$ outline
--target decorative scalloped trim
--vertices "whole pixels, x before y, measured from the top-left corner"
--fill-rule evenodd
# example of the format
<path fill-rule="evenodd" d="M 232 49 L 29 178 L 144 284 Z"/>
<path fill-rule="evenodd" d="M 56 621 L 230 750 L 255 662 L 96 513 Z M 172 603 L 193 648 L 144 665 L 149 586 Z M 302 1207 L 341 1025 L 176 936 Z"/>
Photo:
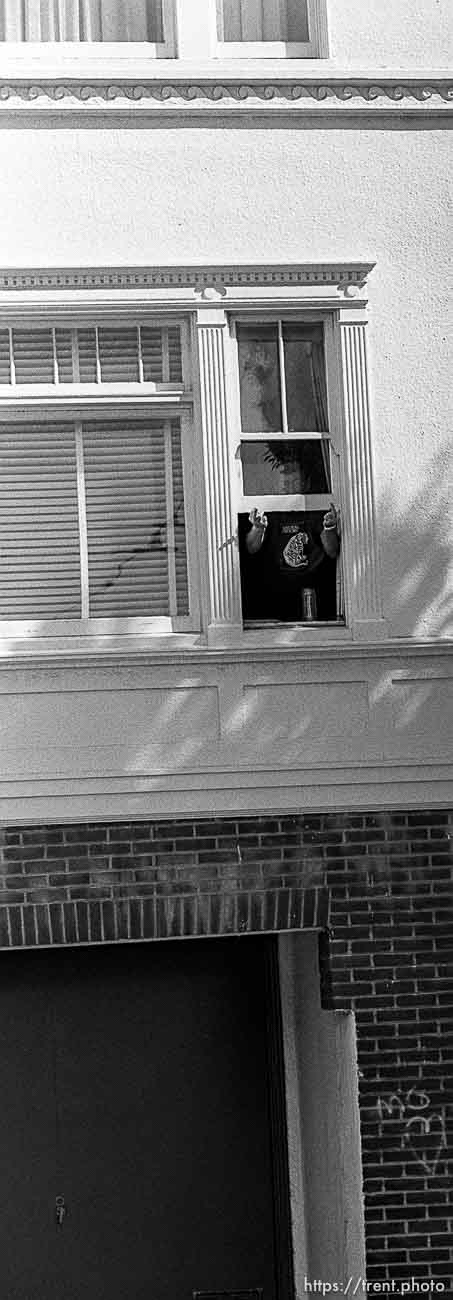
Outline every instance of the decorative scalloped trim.
<path fill-rule="evenodd" d="M 236 267 L 228 266 L 132 268 L 22 269 L 0 269 L 0 290 L 98 290 L 155 288 L 174 289 L 191 288 L 200 292 L 211 288 L 278 285 L 302 285 L 333 286 L 344 290 L 351 286 L 362 287 L 373 267 L 373 263 L 347 263 L 297 266 L 272 265 L 267 267 L 251 266 Z"/>
<path fill-rule="evenodd" d="M 351 110 L 369 105 L 375 110 L 409 107 L 432 110 L 453 106 L 453 84 L 443 79 L 423 80 L 410 78 L 401 82 L 384 80 L 377 82 L 363 78 L 323 81 L 300 80 L 296 82 L 282 81 L 259 81 L 215 83 L 201 80 L 196 82 L 151 80 L 139 83 L 120 80 L 110 83 L 101 79 L 89 83 L 72 77 L 67 80 L 33 82 L 22 78 L 14 78 L 0 85 L 0 110 L 15 101 L 18 108 L 27 103 L 39 108 L 39 100 L 47 108 L 61 105 L 67 113 L 72 106 L 102 109 L 104 104 L 148 106 L 166 106 L 167 110 L 199 105 L 216 105 L 225 110 L 265 105 L 307 112 L 323 105 L 325 109 L 348 105 Z"/>

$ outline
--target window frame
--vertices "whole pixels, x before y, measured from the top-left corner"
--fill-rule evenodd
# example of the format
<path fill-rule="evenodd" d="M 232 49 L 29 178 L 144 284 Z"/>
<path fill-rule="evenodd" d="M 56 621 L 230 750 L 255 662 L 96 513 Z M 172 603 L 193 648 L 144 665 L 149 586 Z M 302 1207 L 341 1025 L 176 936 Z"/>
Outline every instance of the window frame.
<path fill-rule="evenodd" d="M 0 324 L 48 324 L 51 313 L 59 322 L 86 321 L 187 320 L 193 390 L 176 400 L 192 419 L 189 501 L 195 510 L 193 587 L 200 615 L 196 631 L 156 635 L 110 630 L 108 636 L 45 638 L 40 628 L 29 633 L 28 639 L 2 641 L 2 656 L 77 652 L 83 656 L 136 653 L 204 653 L 202 649 L 238 653 L 283 653 L 290 650 L 311 653 L 315 647 L 346 646 L 352 642 L 382 642 L 388 635 L 383 611 L 379 540 L 374 485 L 374 451 L 371 423 L 368 352 L 367 278 L 375 267 L 373 262 L 345 261 L 334 263 L 270 263 L 108 267 L 10 268 L 0 270 Z M 345 627 L 307 624 L 267 626 L 244 632 L 241 612 L 235 454 L 238 443 L 239 385 L 231 328 L 232 319 L 269 321 L 278 317 L 330 321 L 328 368 L 330 433 L 341 451 L 342 553 L 346 585 Z M 112 409 L 134 416 L 138 405 L 116 395 Z M 95 418 L 92 399 L 88 398 L 82 414 Z M 62 400 L 59 407 L 73 417 L 75 405 Z M 55 407 L 48 401 L 40 408 L 50 419 Z M 23 416 L 23 403 L 18 403 L 18 419 Z M 151 413 L 156 410 L 156 399 L 149 404 Z"/>
<path fill-rule="evenodd" d="M 235 312 L 230 321 L 231 366 L 233 374 L 231 385 L 231 463 L 233 467 L 233 499 L 237 518 L 257 507 L 265 513 L 277 512 L 281 513 L 319 511 L 327 509 L 333 499 L 341 522 L 344 511 L 344 468 L 342 424 L 340 416 L 337 365 L 337 339 L 332 312 L 324 312 L 318 307 L 311 310 L 287 305 L 284 309 L 263 311 Z M 328 427 L 326 431 L 284 431 L 287 420 L 284 401 L 282 403 L 283 429 L 279 432 L 251 432 L 242 429 L 237 325 L 279 325 L 279 341 L 282 337 L 281 326 L 286 323 L 322 324 L 325 368 Z M 332 489 L 330 493 L 320 494 L 287 493 L 283 494 L 244 493 L 241 448 L 242 442 L 278 441 L 283 440 L 302 442 L 309 439 L 329 442 Z M 337 598 L 339 613 L 335 620 L 313 620 L 309 625 L 301 620 L 291 624 L 279 623 L 274 620 L 243 620 L 244 631 L 248 636 L 259 628 L 273 627 L 282 629 L 289 626 L 304 630 L 308 627 L 309 632 L 348 628 L 348 620 L 345 605 L 345 568 L 342 544 L 337 560 Z M 284 391 L 281 367 L 282 344 L 279 346 L 279 370 L 280 392 Z"/>
<path fill-rule="evenodd" d="M 77 471 L 77 506 L 79 517 L 79 555 L 81 582 L 81 618 L 43 618 L 0 619 L 0 644 L 9 638 L 22 640 L 30 637 L 89 638 L 117 635 L 167 637 L 200 631 L 200 614 L 192 451 L 193 415 L 193 368 L 190 361 L 189 323 L 184 312 L 125 312 L 120 308 L 113 313 L 81 315 L 76 311 L 55 314 L 55 320 L 50 321 L 49 314 L 14 317 L 0 315 L 0 328 L 81 328 L 150 325 L 158 327 L 178 325 L 181 331 L 182 383 L 81 383 L 0 385 L 0 422 L 12 426 L 26 424 L 64 422 L 74 431 Z M 86 616 L 88 555 L 81 503 L 80 458 L 77 454 L 78 439 L 84 423 L 96 421 L 117 423 L 121 417 L 125 420 L 160 420 L 165 430 L 176 419 L 180 423 L 189 611 L 187 615 Z"/>

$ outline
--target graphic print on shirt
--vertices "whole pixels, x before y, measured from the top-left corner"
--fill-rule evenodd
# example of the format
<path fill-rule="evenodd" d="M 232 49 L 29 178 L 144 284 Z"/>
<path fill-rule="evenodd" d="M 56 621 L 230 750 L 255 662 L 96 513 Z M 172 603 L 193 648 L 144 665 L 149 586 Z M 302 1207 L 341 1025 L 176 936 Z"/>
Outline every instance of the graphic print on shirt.
<path fill-rule="evenodd" d="M 305 552 L 305 546 L 307 546 L 310 540 L 308 534 L 304 531 L 296 531 L 291 537 L 284 547 L 283 552 L 283 558 L 285 562 L 290 568 L 297 569 L 307 567 L 309 563 L 309 559 Z"/>

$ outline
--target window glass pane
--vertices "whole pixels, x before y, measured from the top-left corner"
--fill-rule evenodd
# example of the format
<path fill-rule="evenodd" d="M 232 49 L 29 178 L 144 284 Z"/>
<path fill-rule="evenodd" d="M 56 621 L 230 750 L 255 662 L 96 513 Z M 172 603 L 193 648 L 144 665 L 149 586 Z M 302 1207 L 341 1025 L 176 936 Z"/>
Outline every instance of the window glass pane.
<path fill-rule="evenodd" d="M 0 0 L 0 41 L 17 41 L 80 42 L 105 41 L 110 42 L 145 41 L 161 43 L 163 38 L 162 0 Z"/>
<path fill-rule="evenodd" d="M 138 355 L 138 339 L 136 327 L 117 327 L 113 328 L 101 327 L 98 331 L 98 339 L 101 377 L 102 383 L 127 382 L 138 382 L 139 378 Z"/>
<path fill-rule="evenodd" d="M 58 383 L 70 383 L 74 381 L 73 358 L 73 331 L 58 327 L 55 331 L 55 340 L 57 363 Z"/>
<path fill-rule="evenodd" d="M 181 436 L 179 423 L 174 421 L 171 428 L 172 460 L 174 536 L 175 556 L 175 578 L 178 615 L 184 615 L 189 613 L 189 603 L 186 536 Z"/>
<path fill-rule="evenodd" d="M 239 536 L 243 614 L 244 620 L 290 622 L 336 620 L 336 559 L 326 555 L 321 540 L 324 512 L 271 512 L 267 514 L 268 523 L 262 546 L 252 555 L 248 549 L 246 540 L 251 528 L 249 517 L 244 514 L 239 517 Z M 307 598 L 307 590 L 314 594 Z"/>
<path fill-rule="evenodd" d="M 96 383 L 97 372 L 96 361 L 96 332 L 94 328 L 89 327 L 77 331 L 78 347 L 79 378 L 81 383 Z"/>
<path fill-rule="evenodd" d="M 327 399 L 322 326 L 296 324 L 283 324 L 283 328 L 288 426 L 289 431 L 319 430 L 326 431 L 328 427 Z"/>
<path fill-rule="evenodd" d="M 169 378 L 170 382 L 182 382 L 183 377 L 182 371 L 181 331 L 179 326 L 168 327 L 169 372 Z"/>
<path fill-rule="evenodd" d="M 169 526 L 166 477 L 165 428 L 160 421 L 125 421 L 87 424 L 83 426 L 90 602 L 90 616 L 164 616 L 170 614 L 169 593 L 169 573 L 174 560 Z M 170 451 L 173 480 L 173 512 L 175 547 L 179 549 L 175 578 L 177 594 L 183 613 L 187 605 L 187 586 L 184 515 L 178 425 L 170 430 Z"/>
<path fill-rule="evenodd" d="M 301 43 L 309 41 L 310 37 L 308 17 L 308 7 L 307 0 L 286 0 L 286 36 L 283 38 L 289 42 L 299 42 Z"/>
<path fill-rule="evenodd" d="M 0 384 L 10 384 L 11 380 L 10 358 L 9 333 L 7 329 L 0 329 Z"/>
<path fill-rule="evenodd" d="M 243 471 L 243 489 L 245 495 L 329 493 L 331 489 L 329 446 L 327 439 L 288 441 L 283 440 L 267 442 L 245 441 L 241 443 L 241 455 Z"/>
<path fill-rule="evenodd" d="M 221 21 L 223 18 L 223 32 L 219 37 L 227 42 L 239 42 L 246 41 L 255 42 L 272 41 L 305 43 L 309 40 L 307 0 L 222 0 Z"/>
<path fill-rule="evenodd" d="M 145 382 L 151 382 L 160 383 L 168 381 L 172 383 L 182 382 L 182 364 L 181 331 L 179 326 L 164 327 L 143 325 L 140 330 L 141 340 L 141 349 L 143 368 L 143 377 Z M 164 379 L 164 349 L 168 349 L 168 372 Z"/>
<path fill-rule="evenodd" d="M 54 361 L 52 333 L 50 329 L 13 329 L 13 346 L 16 384 L 22 384 L 45 383 L 52 384 L 54 380 Z"/>
<path fill-rule="evenodd" d="M 269 431 L 276 432 L 282 430 L 278 352 L 278 335 L 277 326 L 242 326 L 238 328 L 239 381 L 240 385 L 241 417 L 242 430 L 250 432 Z"/>
<path fill-rule="evenodd" d="M 79 530 L 75 438 L 73 426 L 41 424 L 0 426 L 0 617 L 4 619 L 23 619 L 81 618 Z"/>
<path fill-rule="evenodd" d="M 163 379 L 162 331 L 159 327 L 142 326 L 140 331 L 141 343 L 141 350 L 143 369 L 143 377 L 145 382 L 161 383 Z"/>

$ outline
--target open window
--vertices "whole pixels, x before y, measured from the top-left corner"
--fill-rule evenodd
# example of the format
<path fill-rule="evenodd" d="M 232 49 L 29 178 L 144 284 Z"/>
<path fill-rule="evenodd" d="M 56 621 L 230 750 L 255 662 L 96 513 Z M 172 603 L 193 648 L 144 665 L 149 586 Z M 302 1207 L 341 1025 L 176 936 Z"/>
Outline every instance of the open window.
<path fill-rule="evenodd" d="M 243 617 L 245 625 L 264 623 L 337 623 L 343 621 L 341 566 L 339 457 L 330 433 L 325 338 L 326 325 L 322 321 L 278 319 L 236 324 L 240 417 L 240 442 L 237 467 L 240 479 L 239 539 Z"/>

